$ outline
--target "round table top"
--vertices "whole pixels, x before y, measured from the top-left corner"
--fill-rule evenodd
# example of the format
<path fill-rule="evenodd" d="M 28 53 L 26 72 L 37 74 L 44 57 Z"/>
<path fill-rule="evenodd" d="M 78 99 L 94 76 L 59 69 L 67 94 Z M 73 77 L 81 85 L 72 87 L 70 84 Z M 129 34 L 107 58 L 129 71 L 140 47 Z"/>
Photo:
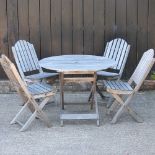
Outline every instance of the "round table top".
<path fill-rule="evenodd" d="M 54 56 L 46 58 L 43 59 L 39 61 L 40 66 L 46 69 L 53 70 L 60 72 L 71 71 L 98 71 L 103 70 L 105 69 L 114 67 L 116 64 L 116 62 L 115 61 L 102 56 L 86 55 L 62 55 L 60 56 Z"/>

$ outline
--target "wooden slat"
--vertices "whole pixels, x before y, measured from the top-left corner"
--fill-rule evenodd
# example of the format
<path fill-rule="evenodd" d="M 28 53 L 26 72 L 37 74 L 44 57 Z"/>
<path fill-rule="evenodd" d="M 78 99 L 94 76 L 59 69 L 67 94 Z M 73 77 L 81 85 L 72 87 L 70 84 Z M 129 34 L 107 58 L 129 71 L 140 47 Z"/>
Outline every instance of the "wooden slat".
<path fill-rule="evenodd" d="M 127 73 L 126 71 L 126 76 L 129 77 L 130 77 L 132 73 L 136 67 L 137 61 L 137 55 L 136 50 L 137 46 L 136 42 L 137 34 L 137 0 L 127 0 L 127 41 L 131 46 L 132 44 L 128 59 L 127 63 L 126 68 L 128 68 Z M 131 64 L 132 61 L 132 66 Z"/>
<path fill-rule="evenodd" d="M 116 0 L 116 37 L 119 37 L 125 39 L 126 37 L 126 0 Z"/>
<path fill-rule="evenodd" d="M 26 62 L 24 57 L 23 59 L 22 53 L 22 51 L 20 47 L 19 43 L 18 41 L 16 45 L 15 43 L 15 46 L 13 48 L 13 53 L 15 57 L 15 60 L 19 62 L 21 70 L 24 72 L 28 71 L 27 70 L 27 67 L 25 66 Z M 19 52 L 20 50 L 21 52 Z M 23 62 L 24 62 L 24 63 L 23 64 Z"/>
<path fill-rule="evenodd" d="M 105 26 L 104 28 L 105 17 L 105 13 L 104 15 L 105 9 L 104 11 L 105 0 L 95 0 L 94 3 L 94 49 L 95 55 L 103 55 L 105 41 L 104 43 L 104 32 Z"/>
<path fill-rule="evenodd" d="M 34 46 L 36 50 L 37 57 L 40 59 L 41 55 L 40 50 L 40 25 L 39 10 L 39 0 L 29 0 L 29 33 L 30 41 Z M 34 8 L 35 6 L 35 10 Z"/>
<path fill-rule="evenodd" d="M 17 0 L 7 0 L 7 12 L 8 28 L 8 35 L 9 51 L 9 55 L 12 60 L 13 58 L 12 52 L 11 50 L 12 44 L 13 46 L 18 39 L 18 21 L 17 6 Z"/>
<path fill-rule="evenodd" d="M 106 87 L 111 87 L 109 88 L 115 89 L 115 88 L 111 83 L 110 81 L 106 81 L 105 84 Z"/>
<path fill-rule="evenodd" d="M 115 85 L 117 91 L 118 90 L 123 90 L 121 91 L 126 90 L 124 87 L 124 85 L 121 85 L 120 82 L 113 82 L 112 80 L 113 85 Z"/>
<path fill-rule="evenodd" d="M 139 2 L 138 5 L 138 29 L 137 44 L 137 55 L 138 55 L 137 59 L 139 60 L 143 54 L 147 49 L 148 45 L 147 38 L 148 40 L 147 36 L 148 22 L 148 14 L 149 12 L 148 7 L 149 9 L 148 5 L 148 3 L 149 5 L 148 0 L 141 0 L 140 4 Z"/>
<path fill-rule="evenodd" d="M 114 60 L 116 61 L 116 66 L 113 68 L 120 71 L 119 72 L 120 77 L 121 77 L 123 69 L 124 69 L 124 66 L 126 62 L 126 60 L 128 56 L 129 50 L 129 46 L 125 40 L 118 38 L 115 39 L 109 42 L 108 43 L 106 46 L 106 47 L 105 51 L 104 56 Z"/>
<path fill-rule="evenodd" d="M 94 54 L 93 47 L 94 49 L 93 45 L 94 39 L 93 31 L 94 27 L 93 23 L 94 25 L 93 20 L 94 20 L 93 17 L 93 0 L 84 0 L 84 7 L 83 5 L 84 9 L 84 54 Z"/>
<path fill-rule="evenodd" d="M 72 0 L 62 0 L 62 54 L 67 54 L 72 53 Z"/>
<path fill-rule="evenodd" d="M 125 43 L 124 42 L 122 49 L 120 50 L 122 50 L 119 56 L 118 58 L 117 56 L 118 60 L 117 58 L 118 63 L 117 67 L 115 68 L 119 70 L 119 68 L 120 70 L 123 64 L 125 60 L 126 62 L 125 57 L 126 57 L 128 50 L 127 52 L 128 48 L 127 50 L 128 45 Z"/>
<path fill-rule="evenodd" d="M 105 7 L 105 17 L 106 15 L 105 22 L 105 27 L 106 25 L 105 30 L 105 42 L 109 42 L 107 41 L 111 40 L 115 38 L 115 33 L 116 29 L 115 24 L 115 0 L 106 0 L 105 3 L 106 4 Z"/>
<path fill-rule="evenodd" d="M 33 45 L 28 42 L 24 41 L 22 42 L 24 49 L 25 47 L 25 54 L 27 58 L 27 60 L 32 71 L 33 70 L 38 70 L 39 69 L 38 60 L 36 53 L 33 47 L 32 48 Z"/>
<path fill-rule="evenodd" d="M 19 39 L 23 39 L 29 41 L 29 29 L 28 14 L 28 0 L 18 0 L 18 17 L 19 33 Z"/>
<path fill-rule="evenodd" d="M 51 51 L 52 47 L 51 46 L 51 29 L 50 24 L 51 26 L 50 21 L 50 0 L 43 0 L 43 1 L 41 0 L 40 3 L 40 24 L 41 40 L 41 57 L 47 57 L 52 55 Z"/>
<path fill-rule="evenodd" d="M 17 58 L 19 57 L 16 51 L 16 48 L 14 47 L 12 47 L 12 53 L 13 51 L 14 58 L 18 67 L 18 69 L 22 78 L 24 79 L 24 77 L 25 77 L 23 72 L 25 71 L 25 66 L 24 66 L 21 64 L 19 59 Z"/>
<path fill-rule="evenodd" d="M 132 91 L 133 90 L 130 85 L 126 82 L 118 81 L 105 81 L 104 83 L 106 87 L 108 87 L 114 90 L 128 91 Z"/>
<path fill-rule="evenodd" d="M 52 91 L 52 87 L 50 85 L 41 83 L 35 83 L 30 85 L 29 84 L 28 88 L 31 92 L 33 94 L 39 94 L 46 93 Z"/>
<path fill-rule="evenodd" d="M 93 82 L 94 80 L 93 76 L 92 78 L 86 77 L 88 78 L 84 77 L 80 77 L 74 78 L 75 77 L 71 78 L 64 78 L 64 82 L 66 83 L 67 82 L 74 82 L 78 83 L 83 82 Z"/>
<path fill-rule="evenodd" d="M 33 61 L 36 67 L 36 69 L 38 69 L 42 71 L 41 67 L 39 66 L 39 62 L 37 61 L 39 61 L 37 56 L 36 51 L 33 45 L 34 44 L 30 44 L 29 43 L 28 41 L 27 44 L 29 44 L 28 46 L 28 49 L 33 53 L 32 56 Z"/>
<path fill-rule="evenodd" d="M 8 41 L 7 37 L 8 37 L 7 20 L 7 13 L 6 6 L 7 8 L 6 3 L 7 5 L 6 0 L 0 0 L 0 54 L 2 54 L 2 53 L 6 55 L 8 55 L 8 46 L 7 41 Z M 7 77 L 5 75 L 2 68 L 1 67 L 0 65 L 0 73 L 1 71 L 0 78 L 3 79 Z"/>
<path fill-rule="evenodd" d="M 83 1 L 81 0 L 73 0 L 73 53 L 76 54 L 82 54 L 83 52 L 83 38 L 84 40 L 83 35 Z"/>
<path fill-rule="evenodd" d="M 35 68 L 34 66 L 33 68 L 34 64 L 31 60 L 31 56 L 29 56 L 30 52 L 27 47 L 26 45 L 25 47 L 26 41 L 20 40 L 19 42 L 19 46 L 18 47 L 20 48 L 18 52 L 21 53 L 21 57 L 26 61 L 24 61 L 25 65 L 26 69 L 27 67 L 27 71 L 31 71 L 36 69 Z"/>
<path fill-rule="evenodd" d="M 153 0 L 149 0 L 149 11 L 148 26 L 148 48 L 155 48 L 155 19 L 154 21 L 155 17 L 155 8 L 154 10 L 155 6 L 155 1 Z"/>
<path fill-rule="evenodd" d="M 109 51 L 109 58 L 112 59 L 116 59 L 117 56 L 119 51 L 118 49 L 120 48 L 121 40 L 122 39 L 115 39 L 112 41 L 112 46 L 108 48 L 110 48 Z M 110 43 L 109 44 L 110 46 Z"/>
<path fill-rule="evenodd" d="M 52 55 L 61 55 L 61 0 L 51 0 L 51 25 L 52 41 Z"/>
<path fill-rule="evenodd" d="M 24 76 L 22 72 L 28 72 L 36 70 L 40 70 L 38 71 L 42 72 L 42 70 L 40 66 L 39 65 L 38 59 L 34 48 L 33 45 L 28 42 L 25 41 L 25 40 L 21 40 L 17 42 L 13 48 L 12 47 L 13 52 L 18 68 L 20 72 L 20 75 L 21 73 L 23 77 Z"/>
<path fill-rule="evenodd" d="M 109 42 L 108 43 L 106 46 L 106 51 L 104 55 L 104 56 L 109 58 L 110 56 L 111 51 L 113 44 L 113 40 Z"/>
<path fill-rule="evenodd" d="M 109 42 L 107 42 L 105 48 L 104 53 L 103 51 L 103 56 L 106 57 L 107 57 L 108 47 L 109 46 Z"/>
<path fill-rule="evenodd" d="M 84 119 L 98 119 L 98 115 L 96 114 L 61 114 L 60 117 L 60 119 L 67 120 L 74 120 L 79 119 L 77 120 Z"/>
<path fill-rule="evenodd" d="M 118 39 L 114 49 L 112 50 L 114 50 L 113 57 L 111 58 L 115 59 L 115 60 L 117 63 L 118 65 L 119 59 L 124 53 L 122 51 L 124 46 L 124 42 L 126 42 L 122 39 Z"/>

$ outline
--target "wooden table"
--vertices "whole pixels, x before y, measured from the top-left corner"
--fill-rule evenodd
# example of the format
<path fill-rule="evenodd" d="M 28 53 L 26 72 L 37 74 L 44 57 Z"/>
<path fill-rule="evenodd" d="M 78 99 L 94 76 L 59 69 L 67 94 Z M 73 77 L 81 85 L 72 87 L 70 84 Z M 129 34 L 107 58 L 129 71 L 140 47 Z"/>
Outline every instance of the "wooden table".
<path fill-rule="evenodd" d="M 85 55 L 62 55 L 60 56 L 55 56 L 42 59 L 39 63 L 41 67 L 46 68 L 44 69 L 54 70 L 60 73 L 60 100 L 62 107 L 63 110 L 64 108 L 64 94 L 63 87 L 65 83 L 72 82 L 91 82 L 92 84 L 92 88 L 91 90 L 93 93 L 91 109 L 94 103 L 96 108 L 96 113 L 94 114 L 64 114 L 62 113 L 60 117 L 61 121 L 61 125 L 63 125 L 63 120 L 70 119 L 96 119 L 97 121 L 97 125 L 99 125 L 99 118 L 97 101 L 96 94 L 96 72 L 105 69 L 114 67 L 116 63 L 112 60 L 101 56 Z M 74 75 L 72 74 L 76 75 L 79 77 L 73 77 L 65 78 L 64 75 Z M 86 77 L 81 77 L 79 76 L 77 75 L 90 75 Z"/>

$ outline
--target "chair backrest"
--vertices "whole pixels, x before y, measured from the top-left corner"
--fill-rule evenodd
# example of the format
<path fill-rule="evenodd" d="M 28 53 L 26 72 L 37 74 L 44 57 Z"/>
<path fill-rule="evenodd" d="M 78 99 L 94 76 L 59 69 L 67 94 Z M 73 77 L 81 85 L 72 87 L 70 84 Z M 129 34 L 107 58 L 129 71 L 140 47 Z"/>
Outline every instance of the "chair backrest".
<path fill-rule="evenodd" d="M 123 72 L 127 59 L 130 49 L 130 45 L 129 44 L 128 45 L 126 41 L 120 38 L 115 38 L 117 39 L 112 40 L 109 42 L 107 42 L 106 47 L 104 53 L 104 55 L 102 56 L 115 60 L 117 65 L 112 69 L 118 70 L 120 78 L 121 78 Z"/>
<path fill-rule="evenodd" d="M 28 90 L 27 88 L 27 84 L 22 80 L 14 64 L 4 55 L 2 55 L 0 59 L 0 60 L 2 67 L 4 70 L 9 79 L 14 86 L 17 91 L 17 92 L 21 94 L 22 91 L 26 96 L 26 97 L 30 98 L 31 96 L 31 95 Z"/>
<path fill-rule="evenodd" d="M 39 64 L 39 62 L 34 48 L 33 44 L 31 44 L 28 42 L 24 40 L 20 40 L 18 41 L 17 41 L 15 45 L 12 47 L 12 51 L 17 65 L 19 71 L 22 78 L 24 79 L 26 75 L 26 73 L 31 73 L 33 71 L 37 71 L 42 72 L 42 70 Z"/>
<path fill-rule="evenodd" d="M 142 84 L 145 79 L 149 73 L 155 61 L 154 56 L 154 50 L 152 49 L 150 49 L 144 53 L 140 61 L 131 77 L 129 81 L 129 85 L 130 84 L 134 82 L 136 84 L 135 89 L 135 91 L 138 91 Z"/>

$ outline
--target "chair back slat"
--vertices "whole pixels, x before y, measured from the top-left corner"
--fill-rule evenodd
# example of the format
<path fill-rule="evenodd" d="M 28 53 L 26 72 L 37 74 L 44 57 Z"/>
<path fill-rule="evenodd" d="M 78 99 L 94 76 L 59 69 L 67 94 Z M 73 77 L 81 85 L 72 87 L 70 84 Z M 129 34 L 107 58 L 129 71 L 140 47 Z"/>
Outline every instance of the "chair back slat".
<path fill-rule="evenodd" d="M 104 56 L 108 58 L 112 59 L 116 61 L 116 66 L 112 69 L 119 70 L 119 73 L 120 77 L 121 77 L 123 70 L 125 66 L 126 61 L 129 53 L 130 47 L 129 43 L 128 45 L 126 41 L 120 38 L 117 38 L 107 43 L 103 57 Z"/>
<path fill-rule="evenodd" d="M 35 51 L 33 45 L 28 42 L 25 41 L 25 40 L 21 40 L 17 42 L 14 47 L 12 47 L 13 54 L 15 58 L 15 60 L 17 64 L 19 71 L 24 73 L 26 72 L 30 72 L 35 70 L 39 70 L 40 72 L 40 68 L 37 56 Z"/>
<path fill-rule="evenodd" d="M 31 50 L 31 54 L 32 62 L 33 60 L 35 67 L 36 65 L 36 68 L 42 72 L 42 68 L 40 67 L 38 58 L 35 50 L 33 44 L 32 44 L 28 42 L 27 41 L 27 45 L 29 49 L 30 52 Z"/>
<path fill-rule="evenodd" d="M 20 42 L 22 41 L 18 41 L 15 45 L 15 49 L 20 63 L 23 69 L 24 68 L 25 68 L 24 72 L 27 72 L 31 70 L 29 62 L 26 56 L 26 50 L 22 43 Z"/>
<path fill-rule="evenodd" d="M 33 52 L 31 51 L 29 47 L 31 45 L 29 44 L 25 41 L 23 40 L 24 41 L 20 41 L 20 43 L 24 50 L 23 50 L 25 58 L 26 59 L 28 64 L 27 65 L 30 71 L 37 70 L 37 66 L 36 66 L 32 56 L 33 56 Z"/>
<path fill-rule="evenodd" d="M 155 61 L 154 56 L 154 51 L 155 50 L 151 49 L 147 51 L 143 54 L 143 55 L 139 63 L 131 77 L 129 81 L 130 84 L 133 80 L 136 85 L 135 89 L 138 90 L 149 73 Z"/>

